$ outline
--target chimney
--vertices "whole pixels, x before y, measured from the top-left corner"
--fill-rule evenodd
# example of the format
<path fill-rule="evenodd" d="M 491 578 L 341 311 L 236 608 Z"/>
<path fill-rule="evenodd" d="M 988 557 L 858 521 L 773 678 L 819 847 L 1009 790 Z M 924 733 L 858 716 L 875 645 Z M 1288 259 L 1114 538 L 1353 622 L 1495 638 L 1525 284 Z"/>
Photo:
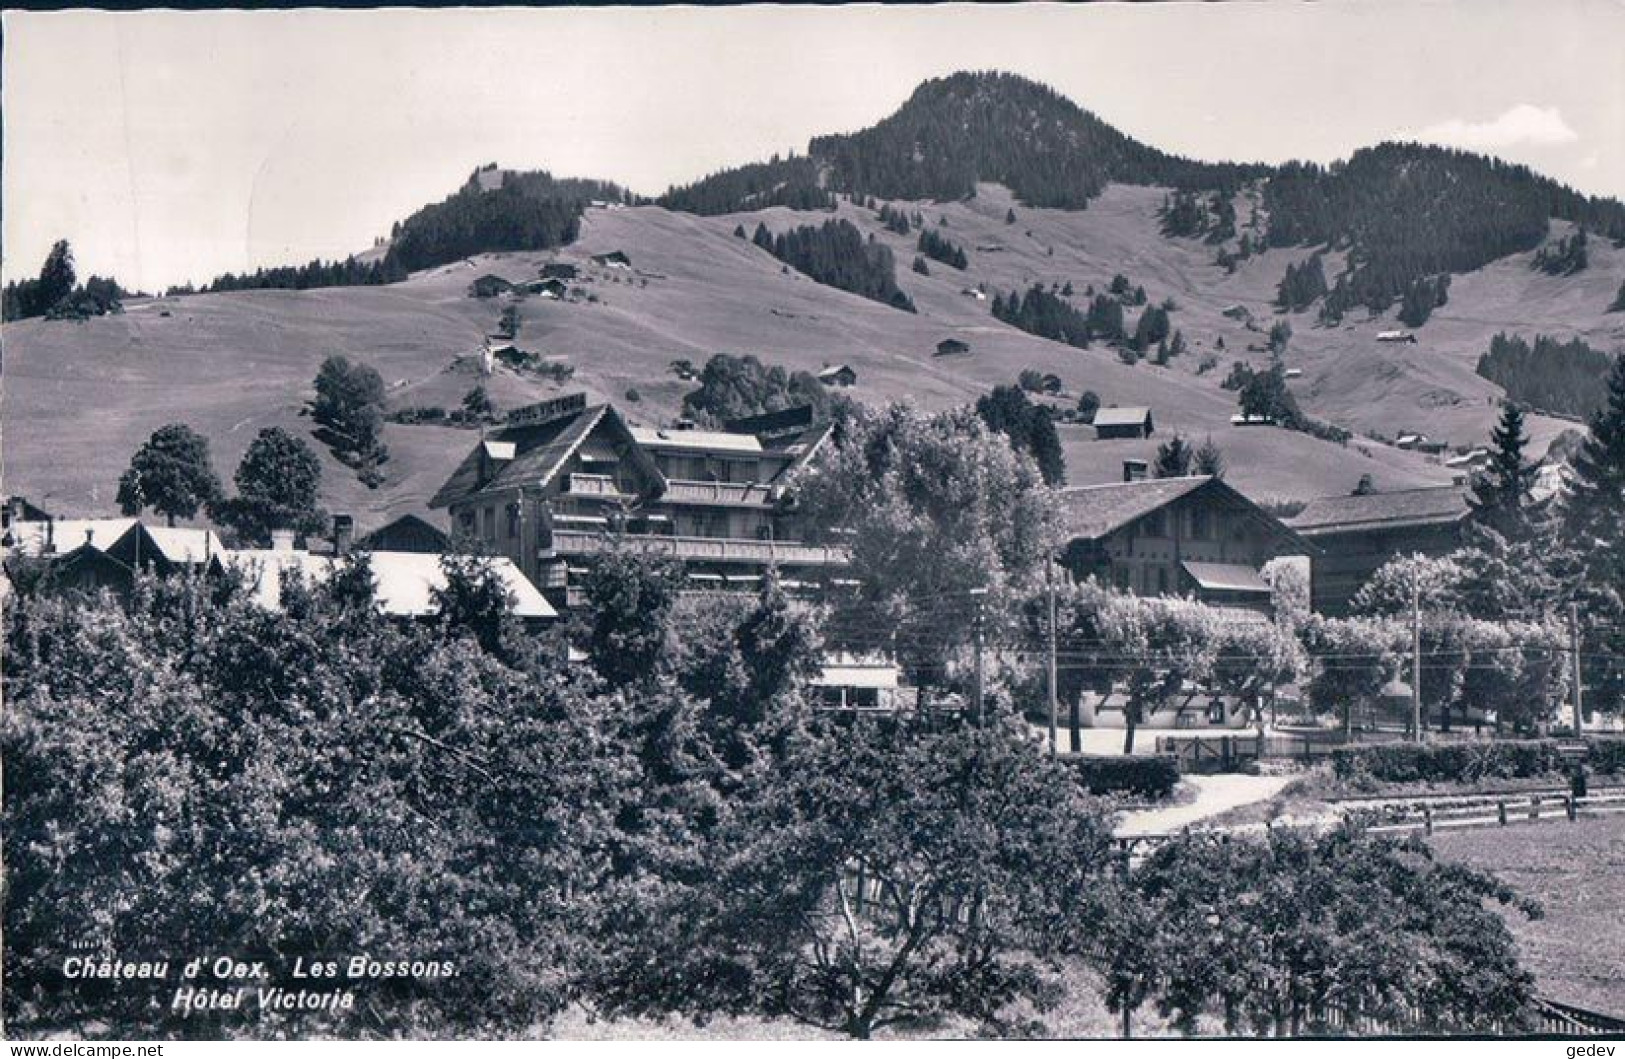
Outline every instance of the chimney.
<path fill-rule="evenodd" d="M 336 514 L 333 518 L 333 525 L 332 538 L 335 555 L 341 557 L 349 554 L 352 549 L 354 540 L 354 521 L 352 516 L 348 514 Z"/>
<path fill-rule="evenodd" d="M 295 532 L 291 529 L 273 529 L 270 534 L 272 550 L 278 552 L 290 552 L 294 550 Z"/>
<path fill-rule="evenodd" d="M 1149 468 L 1148 461 L 1141 459 L 1124 459 L 1123 464 L 1123 482 L 1147 480 Z"/>
<path fill-rule="evenodd" d="M 54 528 L 55 520 L 53 516 L 47 514 L 46 519 L 44 553 L 49 554 L 55 552 Z"/>

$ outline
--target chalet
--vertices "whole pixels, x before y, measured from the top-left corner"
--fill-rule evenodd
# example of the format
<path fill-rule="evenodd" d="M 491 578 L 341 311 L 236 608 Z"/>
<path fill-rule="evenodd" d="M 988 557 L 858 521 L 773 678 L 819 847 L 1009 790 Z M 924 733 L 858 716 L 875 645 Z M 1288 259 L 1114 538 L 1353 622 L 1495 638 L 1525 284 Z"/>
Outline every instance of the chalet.
<path fill-rule="evenodd" d="M 1464 492 L 1454 485 L 1318 499 L 1287 522 L 1297 532 L 1320 550 L 1311 567 L 1311 601 L 1314 611 L 1334 616 L 1347 615 L 1352 598 L 1375 571 L 1392 558 L 1417 554 L 1439 557 L 1459 547 L 1468 509 Z"/>
<path fill-rule="evenodd" d="M 1265 414 L 1255 414 L 1237 413 L 1232 416 L 1230 421 L 1233 426 L 1276 426 L 1276 420 L 1272 416 Z"/>
<path fill-rule="evenodd" d="M 724 431 L 633 427 L 609 404 L 588 406 L 582 393 L 511 411 L 505 425 L 478 443 L 430 502 L 431 509 L 447 508 L 454 537 L 511 559 L 530 581 L 563 602 L 595 556 L 612 548 L 625 547 L 682 560 L 696 588 L 745 588 L 759 583 L 767 568 L 776 566 L 791 580 L 815 582 L 847 561 L 841 550 L 799 543 L 797 517 L 782 501 L 788 474 L 817 455 L 830 427 L 813 419 L 810 409 L 790 409 L 734 424 Z"/>
<path fill-rule="evenodd" d="M 137 524 L 137 519 L 129 517 L 94 519 L 59 519 L 48 517 L 42 520 L 12 522 L 5 528 L 4 543 L 10 552 L 46 558 L 65 554 L 82 545 L 90 545 L 104 552 L 125 535 Z"/>
<path fill-rule="evenodd" d="M 591 256 L 591 261 L 601 267 L 615 269 L 630 269 L 631 265 L 630 258 L 624 251 L 617 250 L 610 252 Z"/>
<path fill-rule="evenodd" d="M 569 288 L 565 282 L 556 278 L 550 278 L 530 282 L 526 286 L 527 292 L 541 297 L 556 300 L 561 300 L 565 298 Z"/>
<path fill-rule="evenodd" d="M 1150 437 L 1154 431 L 1153 415 L 1149 408 L 1137 406 L 1099 408 L 1093 422 L 1098 440 L 1119 439 L 1138 439 Z"/>
<path fill-rule="evenodd" d="M 982 290 L 975 288 L 964 288 L 961 292 L 962 295 L 978 301 L 986 301 L 986 295 Z"/>
<path fill-rule="evenodd" d="M 1431 439 L 1428 435 L 1419 433 L 1406 433 L 1399 436 L 1395 442 L 1395 447 L 1403 450 L 1420 452 L 1437 455 L 1446 451 L 1449 447 L 1447 442 Z"/>
<path fill-rule="evenodd" d="M 1092 577 L 1126 591 L 1148 596 L 1187 595 L 1206 603 L 1261 614 L 1272 612 L 1272 591 L 1259 572 L 1267 562 L 1280 556 L 1312 554 L 1315 546 L 1219 478 L 1212 476 L 1187 476 L 1068 488 L 1061 491 L 1067 541 L 1061 562 L 1077 581 Z"/>
<path fill-rule="evenodd" d="M 353 546 L 361 550 L 437 554 L 449 551 L 451 538 L 444 531 L 415 514 L 406 514 L 372 530 L 355 541 Z M 335 551 L 342 554 L 347 550 L 344 544 L 342 531 L 335 527 Z"/>
<path fill-rule="evenodd" d="M 579 269 L 576 264 L 561 262 L 550 262 L 541 266 L 539 273 L 542 279 L 574 280 L 578 278 Z"/>
<path fill-rule="evenodd" d="M 1389 330 L 1380 332 L 1376 336 L 1376 340 L 1381 343 L 1401 343 L 1416 344 L 1417 340 L 1414 334 L 1407 330 Z"/>
<path fill-rule="evenodd" d="M 199 528 L 152 526 L 138 521 L 104 549 L 109 555 L 134 569 L 152 571 L 164 576 L 174 573 L 196 571 L 218 572 L 221 567 L 221 556 L 226 550 L 220 539 L 212 530 Z"/>
<path fill-rule="evenodd" d="M 137 572 L 145 570 L 162 575 L 195 570 L 215 573 L 221 569 L 222 542 L 211 530 L 179 527 L 151 526 L 133 518 L 53 519 L 12 523 L 4 532 L 7 550 L 47 562 L 51 578 L 60 586 L 87 591 L 108 587 L 120 594 L 127 593 Z"/>
<path fill-rule="evenodd" d="M 1289 380 L 1301 378 L 1303 374 L 1302 368 L 1292 367 L 1284 369 L 1284 378 Z"/>
<path fill-rule="evenodd" d="M 473 297 L 485 299 L 512 291 L 515 287 L 511 282 L 493 274 L 486 274 L 477 278 L 470 285 L 469 292 Z"/>
<path fill-rule="evenodd" d="M 817 374 L 817 379 L 826 386 L 833 387 L 849 387 L 855 385 L 857 381 L 857 374 L 855 370 L 846 364 L 827 366 Z"/>
<path fill-rule="evenodd" d="M 52 518 L 49 513 L 20 496 L 6 497 L 0 509 L 0 530 L 17 522 L 44 522 Z"/>
<path fill-rule="evenodd" d="M 970 346 L 968 342 L 955 338 L 948 338 L 939 342 L 936 347 L 936 356 L 957 356 L 969 354 Z"/>

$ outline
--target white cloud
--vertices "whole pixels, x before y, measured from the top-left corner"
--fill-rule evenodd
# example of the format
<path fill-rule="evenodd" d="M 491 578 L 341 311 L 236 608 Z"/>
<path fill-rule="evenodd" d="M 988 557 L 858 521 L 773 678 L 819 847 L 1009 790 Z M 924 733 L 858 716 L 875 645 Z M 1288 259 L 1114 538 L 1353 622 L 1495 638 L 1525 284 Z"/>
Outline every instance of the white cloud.
<path fill-rule="evenodd" d="M 1553 145 L 1571 143 L 1579 139 L 1578 133 L 1569 125 L 1557 107 L 1541 107 L 1521 102 L 1491 120 L 1479 122 L 1452 119 L 1429 126 L 1419 131 L 1405 133 L 1403 138 L 1477 150 L 1495 150 L 1528 145 Z"/>

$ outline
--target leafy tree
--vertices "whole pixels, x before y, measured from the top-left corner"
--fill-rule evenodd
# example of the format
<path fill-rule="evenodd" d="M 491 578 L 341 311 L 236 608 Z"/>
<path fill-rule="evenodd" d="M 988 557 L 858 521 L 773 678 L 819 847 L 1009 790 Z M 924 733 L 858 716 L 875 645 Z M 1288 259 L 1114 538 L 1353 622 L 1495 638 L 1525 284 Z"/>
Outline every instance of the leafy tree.
<path fill-rule="evenodd" d="M 461 406 L 465 417 L 478 421 L 492 419 L 495 414 L 495 408 L 486 389 L 483 385 L 478 385 L 466 393 L 462 399 Z"/>
<path fill-rule="evenodd" d="M 989 429 L 1007 436 L 1013 448 L 1029 455 L 1035 460 L 1046 484 L 1053 486 L 1063 484 L 1065 474 L 1065 459 L 1050 409 L 1046 406 L 1032 404 L 1024 391 L 1046 392 L 1048 378 L 1030 369 L 1022 372 L 1023 379 L 1019 387 L 1001 386 L 976 401 L 976 412 Z"/>
<path fill-rule="evenodd" d="M 316 398 L 313 413 L 316 422 L 329 429 L 338 439 L 338 449 L 360 455 L 372 454 L 377 448 L 382 427 L 382 410 L 385 392 L 383 381 L 377 370 L 363 363 L 351 363 L 346 357 L 335 355 L 324 360 L 315 379 Z"/>
<path fill-rule="evenodd" d="M 1083 422 L 1092 423 L 1101 403 L 1099 395 L 1091 390 L 1086 390 L 1080 396 L 1077 408 L 1078 415 Z"/>
<path fill-rule="evenodd" d="M 1154 466 L 1154 475 L 1158 478 L 1184 477 L 1192 473 L 1192 466 L 1194 455 L 1192 447 L 1181 435 L 1176 434 L 1172 439 L 1159 445 Z"/>
<path fill-rule="evenodd" d="M 1361 496 L 1366 495 L 1370 495 L 1376 492 L 1374 480 L 1368 472 L 1362 474 L 1352 491 L 1352 495 Z"/>
<path fill-rule="evenodd" d="M 787 372 L 782 366 L 766 366 L 752 354 L 741 357 L 717 353 L 707 361 L 698 378 L 699 388 L 685 395 L 683 405 L 685 413 L 719 422 L 809 404 L 821 410 L 830 407 L 830 398 L 823 384 L 811 373 L 805 371 Z"/>
<path fill-rule="evenodd" d="M 1424 611 L 1459 610 L 1461 605 L 1460 588 L 1464 574 L 1459 564 L 1449 557 L 1434 557 L 1416 554 L 1391 559 L 1370 576 L 1350 603 L 1355 613 L 1370 616 L 1409 616 L 1412 612 L 1414 594 Z"/>
<path fill-rule="evenodd" d="M 480 556 L 446 552 L 439 560 L 445 584 L 431 588 L 430 597 L 436 624 L 449 636 L 470 635 L 485 652 L 512 664 L 518 660 L 516 643 L 518 637 L 513 618 L 514 596 L 488 559 Z"/>
<path fill-rule="evenodd" d="M 587 964 L 586 929 L 612 879 L 618 819 L 637 798 L 637 769 L 619 739 L 619 707 L 579 668 L 535 674 L 508 668 L 469 641 L 340 606 L 318 591 L 302 611 L 268 612 L 232 579 L 142 577 L 128 603 L 13 598 L 5 612 L 7 712 L 0 748 L 16 773 L 3 792 L 8 841 L 5 978 L 9 1030 L 32 1036 L 91 1021 L 151 1036 L 366 1036 L 385 1024 L 411 1036 L 512 1035 L 548 1023 Z M 187 1014 L 172 1007 L 179 965 L 188 953 L 265 958 L 269 977 L 230 983 L 251 988 L 311 988 L 292 966 L 349 954 L 446 961 L 446 974 L 380 981 L 362 1003 L 324 1011 L 232 1010 Z M 87 952 L 171 959 L 169 981 L 65 981 L 63 959 Z"/>
<path fill-rule="evenodd" d="M 217 502 L 209 511 L 214 520 L 235 530 L 242 540 L 261 546 L 268 545 L 272 529 L 289 529 L 301 534 L 315 534 L 324 528 L 325 516 L 317 506 L 321 476 L 320 460 L 308 444 L 277 426 L 262 429 L 247 450 L 234 475 L 238 496 Z"/>
<path fill-rule="evenodd" d="M 1074 915 L 1109 861 L 1109 825 L 1102 810 L 1014 724 L 981 728 L 898 719 L 860 722 L 802 742 L 740 795 L 713 848 L 685 882 L 645 888 L 631 915 L 664 928 L 644 932 L 612 963 L 603 994 L 611 1014 L 683 1013 L 699 1018 L 720 1013 L 756 1012 L 865 1039 L 888 1027 L 950 1017 L 970 1019 L 992 1032 L 1032 1032 L 1030 1023 L 1011 1024 L 1005 1011 L 1019 1000 L 1047 1009 L 1056 998 L 1051 959 L 1080 944 Z"/>
<path fill-rule="evenodd" d="M 676 647 L 676 631 L 672 625 L 673 609 L 686 579 L 679 565 L 622 548 L 605 553 L 593 564 L 582 584 L 590 616 L 585 639 L 589 661 L 602 678 L 615 687 L 624 687 L 669 672 Z"/>
<path fill-rule="evenodd" d="M 118 503 L 124 515 L 137 515 L 148 507 L 165 517 L 168 525 L 173 526 L 177 518 L 192 518 L 200 508 L 216 502 L 221 494 L 221 486 L 210 462 L 207 439 L 180 423 L 171 423 L 160 428 L 137 450 L 119 482 Z"/>
<path fill-rule="evenodd" d="M 1331 619 L 1315 614 L 1302 629 L 1303 641 L 1311 656 L 1321 659 L 1307 687 L 1308 699 L 1318 713 L 1340 718 L 1351 731 L 1361 718 L 1376 707 L 1384 689 L 1398 674 L 1411 647 L 1408 624 L 1386 618 Z"/>
<path fill-rule="evenodd" d="M 1490 902 L 1514 906 L 1534 917 L 1541 911 L 1483 872 L 1436 860 L 1424 841 L 1374 838 L 1347 824 L 1320 837 L 1278 828 L 1264 839 L 1187 832 L 1158 848 L 1135 873 L 1130 884 L 1149 908 L 1143 919 L 1157 924 L 1157 1005 L 1188 1033 L 1209 1013 L 1220 1016 L 1225 1033 L 1286 1036 L 1329 1032 L 1331 1010 L 1408 1026 L 1415 1011 L 1423 1014 L 1418 1033 L 1499 1032 L 1532 1025 L 1533 976 L 1518 966 L 1516 943 Z"/>
<path fill-rule="evenodd" d="M 968 409 L 926 416 L 904 405 L 877 410 L 856 409 L 833 450 L 792 482 L 814 539 L 828 539 L 851 548 L 851 577 L 858 582 L 852 599 L 834 614 L 828 634 L 833 647 L 845 649 L 893 649 L 921 689 L 923 704 L 970 641 L 973 623 L 962 620 L 979 589 L 984 626 L 990 635 L 1014 622 L 1017 603 L 1041 577 L 1046 557 L 1055 552 L 1058 512 L 1055 498 L 1034 461 L 985 428 L 982 420 Z"/>

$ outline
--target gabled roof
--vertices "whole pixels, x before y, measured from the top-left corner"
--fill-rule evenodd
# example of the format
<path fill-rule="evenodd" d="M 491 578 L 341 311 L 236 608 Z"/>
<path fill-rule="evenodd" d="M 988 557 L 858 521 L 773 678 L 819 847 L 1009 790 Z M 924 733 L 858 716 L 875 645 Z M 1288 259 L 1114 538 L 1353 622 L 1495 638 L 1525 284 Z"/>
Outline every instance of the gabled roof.
<path fill-rule="evenodd" d="M 115 543 L 121 553 L 135 551 L 144 556 L 152 549 L 171 564 L 203 564 L 220 555 L 225 549 L 222 541 L 211 529 L 153 526 L 137 523 Z M 133 543 L 134 534 L 142 534 L 138 547 Z"/>
<path fill-rule="evenodd" d="M 1099 540 L 1151 513 L 1195 493 L 1207 492 L 1216 503 L 1247 515 L 1283 542 L 1300 548 L 1305 555 L 1319 550 L 1291 528 L 1219 478 L 1211 476 L 1187 476 L 1065 488 L 1059 491 L 1066 530 L 1072 539 Z"/>
<path fill-rule="evenodd" d="M 1295 529 L 1307 535 L 1373 528 L 1451 524 L 1464 519 L 1469 512 L 1463 490 L 1456 486 L 1440 486 L 1379 493 L 1330 497 L 1314 500 L 1287 523 Z"/>
<path fill-rule="evenodd" d="M 1204 476 L 1141 480 L 1093 486 L 1071 487 L 1060 490 L 1067 531 L 1072 538 L 1098 539 L 1201 488 L 1214 479 Z"/>
<path fill-rule="evenodd" d="M 1150 408 L 1141 406 L 1101 408 L 1097 410 L 1093 423 L 1097 428 L 1103 426 L 1139 426 L 1144 424 L 1151 414 Z"/>
<path fill-rule="evenodd" d="M 65 553 L 87 543 L 87 531 L 91 536 L 89 542 L 96 548 L 105 551 L 137 524 L 138 519 L 126 517 L 97 519 L 61 519 L 41 521 L 20 521 L 12 523 L 6 530 L 7 543 L 17 550 L 36 555 L 44 553 L 48 537 L 56 553 Z"/>
<path fill-rule="evenodd" d="M 626 447 L 626 458 L 637 462 L 648 478 L 656 483 L 656 491 L 664 491 L 665 480 L 618 413 L 609 404 L 587 407 L 576 413 L 546 422 L 505 427 L 473 449 L 428 504 L 433 510 L 478 493 L 521 487 L 544 488 L 600 424 L 617 435 Z M 482 468 L 488 469 L 486 445 L 512 442 L 515 454 L 482 483 Z"/>
<path fill-rule="evenodd" d="M 445 531 L 417 515 L 408 513 L 372 529 L 357 539 L 356 543 L 357 547 L 365 547 L 366 543 L 386 533 L 397 530 L 429 534 L 443 545 L 449 542 L 449 538 Z"/>

